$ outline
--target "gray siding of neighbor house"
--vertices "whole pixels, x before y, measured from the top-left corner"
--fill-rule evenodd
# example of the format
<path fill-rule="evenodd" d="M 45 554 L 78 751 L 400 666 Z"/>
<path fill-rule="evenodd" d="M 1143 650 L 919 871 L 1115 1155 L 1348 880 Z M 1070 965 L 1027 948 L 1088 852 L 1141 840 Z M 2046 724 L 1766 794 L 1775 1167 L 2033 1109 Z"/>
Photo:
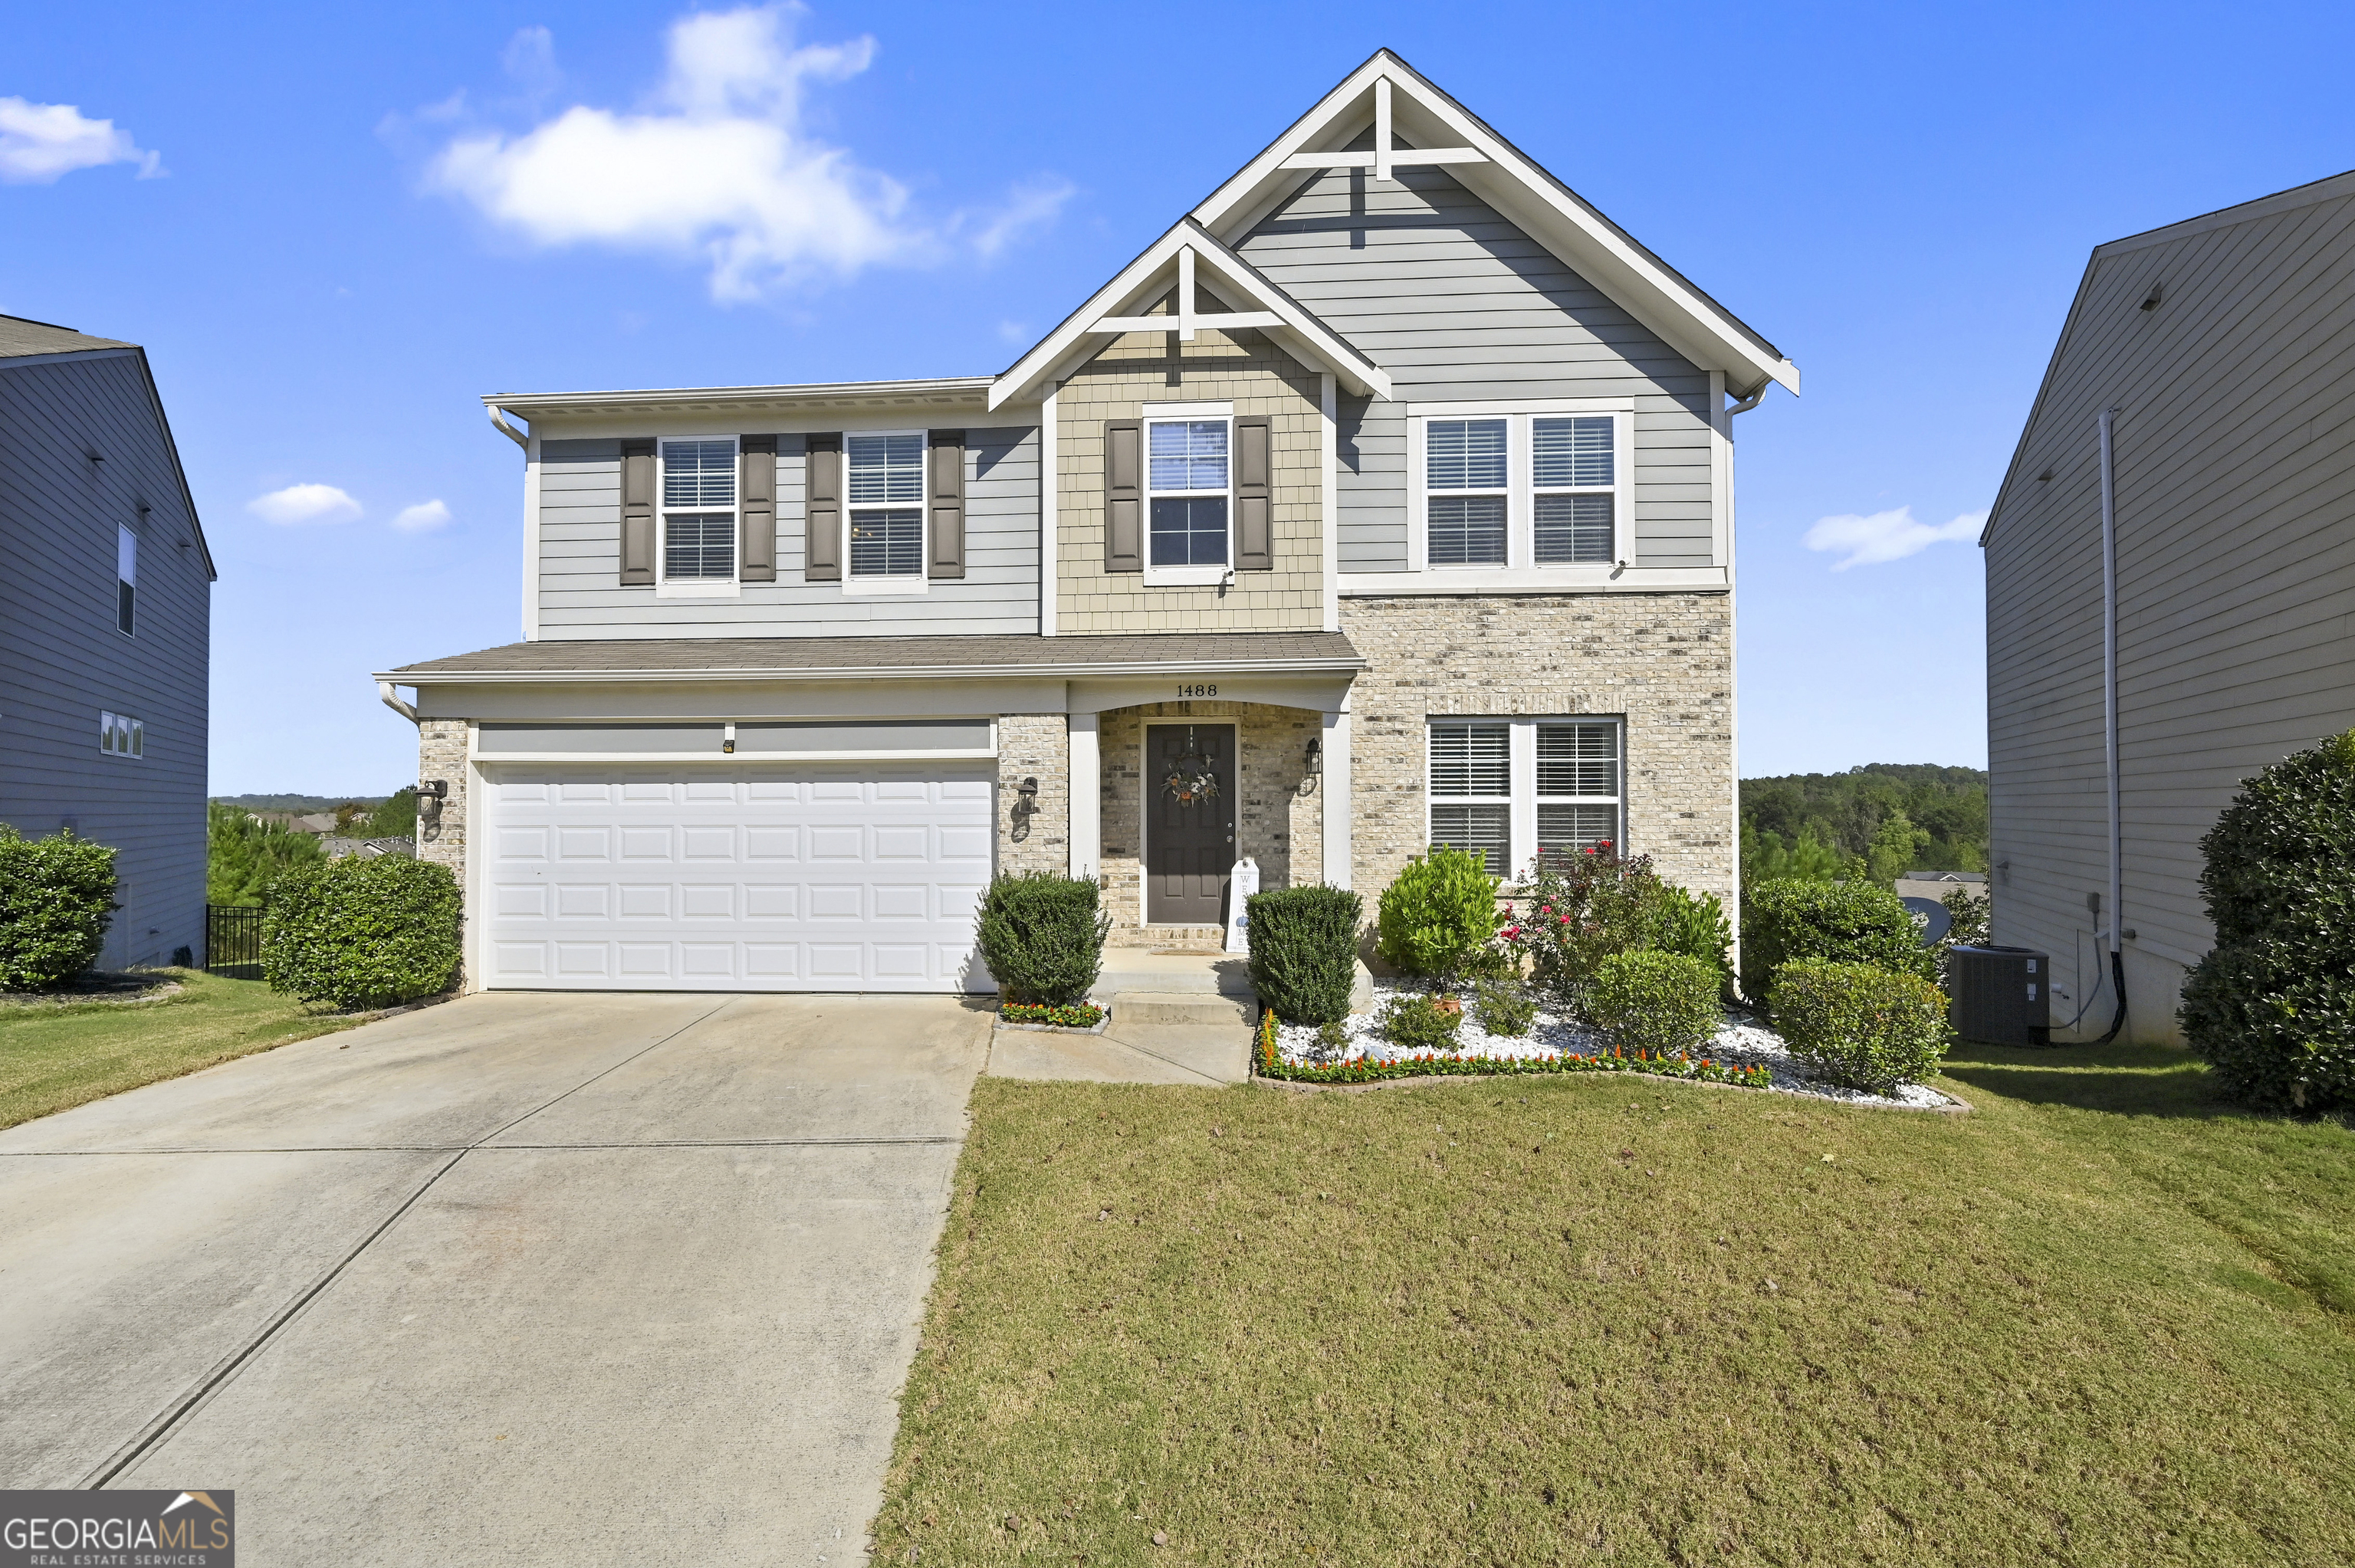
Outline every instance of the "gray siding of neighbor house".
<path fill-rule="evenodd" d="M 1036 426 L 967 429 L 964 578 L 932 581 L 923 596 L 862 597 L 846 594 L 838 582 L 804 582 L 806 457 L 802 435 L 778 438 L 776 582 L 743 584 L 740 599 L 662 599 L 652 587 L 620 585 L 620 450 L 618 440 L 544 440 L 540 442 L 539 637 L 544 640 L 770 635 L 980 634 L 1036 631 L 1039 619 L 1039 444 Z"/>
<path fill-rule="evenodd" d="M 2049 949 L 2071 998 L 2054 1020 L 2064 1023 L 2100 978 L 2086 895 L 2107 887 L 2097 413 L 2115 408 L 2123 883 L 2131 1038 L 2171 1038 L 2181 971 L 2213 945 L 2199 893 L 2200 840 L 2249 776 L 2355 721 L 2355 181 L 2339 181 L 2257 204 L 2096 249 L 1998 507 L 1986 548 L 1995 939 Z M 2105 987 L 2084 1021 L 2095 1034 L 2107 1028 L 2113 1004 Z M 2160 304 L 2139 308 L 2157 283 Z"/>
<path fill-rule="evenodd" d="M 118 849 L 119 903 L 100 963 L 106 968 L 167 960 L 183 945 L 202 955 L 205 871 L 209 584 L 203 551 L 135 349 L 0 360 L 0 820 L 32 836 L 72 826 L 80 836 Z M 139 536 L 134 636 L 117 630 L 117 524 L 131 525 Z M 100 753 L 100 714 L 110 709 L 144 721 L 144 758 L 125 759 Z"/>
<path fill-rule="evenodd" d="M 1406 406 L 1417 402 L 1627 396 L 1635 400 L 1634 524 L 1640 566 L 1681 567 L 1712 566 L 1709 377 L 1533 239 L 1441 169 L 1400 169 L 1396 182 L 1379 185 L 1362 171 L 1326 171 L 1277 207 L 1238 244 L 1239 252 L 1392 376 L 1393 401 L 1342 398 L 1339 408 L 1338 548 L 1342 571 L 1404 570 L 1408 564 Z"/>

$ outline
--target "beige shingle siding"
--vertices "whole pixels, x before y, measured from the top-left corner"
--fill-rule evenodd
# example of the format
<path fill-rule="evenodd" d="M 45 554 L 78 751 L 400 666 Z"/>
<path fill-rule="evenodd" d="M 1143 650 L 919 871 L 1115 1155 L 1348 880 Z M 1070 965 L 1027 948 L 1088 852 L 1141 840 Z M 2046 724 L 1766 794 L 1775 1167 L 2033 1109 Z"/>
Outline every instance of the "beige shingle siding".
<path fill-rule="evenodd" d="M 1998 939 L 2052 950 L 2062 983 L 2082 1001 L 2094 923 L 2084 896 L 2107 885 L 2102 672 L 2097 413 L 2115 407 L 2125 921 L 2148 977 L 2196 960 L 2213 943 L 2198 893 L 2199 840 L 2248 775 L 2326 735 L 2355 726 L 2355 640 L 2347 615 L 2355 576 L 2355 196 L 2340 196 L 2243 221 L 2096 251 L 1987 541 L 1989 728 Z M 2129 977 L 2137 1038 L 2166 1033 L 2175 999 Z M 2163 285 L 2159 307 L 2139 310 L 2153 283 Z"/>
<path fill-rule="evenodd" d="M 1067 633 L 1316 630 L 1323 624 L 1321 379 L 1257 333 L 1203 329 L 1172 356 L 1169 334 L 1132 334 L 1116 340 L 1067 379 L 1058 395 L 1058 630 Z M 1227 591 L 1149 582 L 1147 574 L 1105 572 L 1103 429 L 1107 419 L 1139 417 L 1145 402 L 1232 401 L 1236 414 L 1270 417 L 1273 571 L 1237 571 Z"/>

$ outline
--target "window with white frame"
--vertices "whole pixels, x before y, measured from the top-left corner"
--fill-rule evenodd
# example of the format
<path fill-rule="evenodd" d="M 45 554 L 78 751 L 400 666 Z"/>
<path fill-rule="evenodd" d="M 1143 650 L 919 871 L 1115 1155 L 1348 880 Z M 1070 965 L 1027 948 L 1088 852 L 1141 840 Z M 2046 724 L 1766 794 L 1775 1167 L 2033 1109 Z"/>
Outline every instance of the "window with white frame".
<path fill-rule="evenodd" d="M 1534 567 L 1610 566 L 1620 557 L 1626 516 L 1622 494 L 1632 418 L 1625 412 L 1485 405 L 1463 407 L 1462 418 L 1440 409 L 1412 416 L 1422 518 L 1421 565 L 1434 569 L 1520 569 Z"/>
<path fill-rule="evenodd" d="M 850 434 L 845 437 L 847 503 L 849 511 L 849 573 L 852 577 L 922 577 L 924 559 L 924 469 L 926 437 L 922 432 Z"/>
<path fill-rule="evenodd" d="M 1427 843 L 1476 853 L 1492 875 L 1516 877 L 1533 865 L 1623 842 L 1621 724 L 1614 719 L 1497 717 L 1434 718 L 1427 722 Z"/>
<path fill-rule="evenodd" d="M 734 437 L 662 440 L 660 444 L 663 520 L 663 578 L 668 581 L 732 581 L 736 575 L 737 448 Z"/>
<path fill-rule="evenodd" d="M 1148 564 L 1151 568 L 1224 567 L 1230 563 L 1231 419 L 1223 417 L 1147 419 L 1146 423 Z"/>
<path fill-rule="evenodd" d="M 144 758 L 144 721 L 111 712 L 102 712 L 101 717 L 100 748 L 102 754 L 125 758 Z"/>

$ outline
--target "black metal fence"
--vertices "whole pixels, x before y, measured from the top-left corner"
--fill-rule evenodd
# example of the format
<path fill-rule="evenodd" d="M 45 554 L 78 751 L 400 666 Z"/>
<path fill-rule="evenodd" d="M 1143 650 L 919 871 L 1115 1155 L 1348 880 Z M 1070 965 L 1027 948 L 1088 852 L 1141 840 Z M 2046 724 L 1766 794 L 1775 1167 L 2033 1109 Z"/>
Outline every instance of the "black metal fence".
<path fill-rule="evenodd" d="M 262 978 L 261 943 L 263 909 L 257 906 L 227 906 L 208 905 L 206 908 L 206 943 L 203 967 L 208 972 L 231 978 L 258 980 Z"/>

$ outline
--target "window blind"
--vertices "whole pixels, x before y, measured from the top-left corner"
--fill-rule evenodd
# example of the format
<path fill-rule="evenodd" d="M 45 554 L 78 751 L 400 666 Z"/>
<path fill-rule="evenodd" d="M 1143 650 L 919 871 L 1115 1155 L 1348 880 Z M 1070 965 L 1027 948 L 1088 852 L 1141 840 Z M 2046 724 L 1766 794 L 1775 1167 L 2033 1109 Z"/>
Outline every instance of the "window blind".
<path fill-rule="evenodd" d="M 921 503 L 924 499 L 923 464 L 925 439 L 920 432 L 874 436 L 851 435 L 845 437 L 849 471 L 848 501 L 853 504 Z"/>
<path fill-rule="evenodd" d="M 1617 726 L 1605 724 L 1562 724 L 1537 726 L 1537 792 L 1541 796 L 1618 796 Z"/>
<path fill-rule="evenodd" d="M 736 457 L 733 440 L 666 441 L 663 442 L 665 508 L 733 507 L 736 495 Z"/>
<path fill-rule="evenodd" d="M 1425 429 L 1426 487 L 1431 490 L 1505 489 L 1508 483 L 1507 421 L 1501 419 L 1430 420 Z"/>
<path fill-rule="evenodd" d="M 1430 789 L 1433 796 L 1509 796 L 1509 726 L 1503 723 L 1434 723 L 1429 726 Z"/>

